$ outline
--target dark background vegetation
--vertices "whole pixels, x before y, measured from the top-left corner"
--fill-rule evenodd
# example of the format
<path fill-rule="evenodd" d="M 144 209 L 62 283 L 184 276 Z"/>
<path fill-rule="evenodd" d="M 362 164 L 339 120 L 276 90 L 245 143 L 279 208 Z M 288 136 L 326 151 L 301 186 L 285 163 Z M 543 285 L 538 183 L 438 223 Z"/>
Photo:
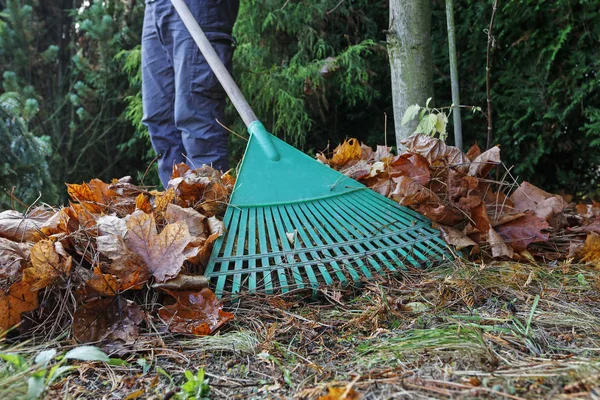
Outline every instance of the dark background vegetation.
<path fill-rule="evenodd" d="M 0 210 L 19 205 L 8 196 L 15 186 L 14 197 L 29 205 L 42 192 L 42 200 L 55 204 L 65 200 L 64 182 L 82 182 L 95 177 L 105 180 L 130 175 L 146 184 L 159 183 L 151 165 L 154 155 L 141 120 L 140 76 L 140 36 L 143 18 L 143 1 L 19 0 L 0 0 L 0 148 Z M 388 19 L 387 1 L 347 0 L 243 0 L 234 34 L 238 42 L 235 58 L 235 76 L 256 112 L 272 132 L 310 154 L 321 150 L 354 136 L 372 146 L 386 142 L 385 118 L 387 114 L 387 142 L 392 145 L 394 136 L 390 80 L 385 42 Z M 600 1 L 500 0 L 494 28 L 495 46 L 492 55 L 492 93 L 495 142 L 501 144 L 504 163 L 515 166 L 513 173 L 546 189 L 590 196 L 598 195 L 600 149 Z M 486 108 L 485 69 L 488 25 L 493 1 L 455 0 L 461 104 Z M 446 24 L 443 1 L 433 0 L 434 100 L 437 106 L 451 105 Z M 486 121 L 482 113 L 464 115 L 465 144 L 486 144 Z M 231 150 L 236 160 L 241 158 L 245 142 L 233 136 Z M 245 130 L 232 111 L 232 129 L 243 135 Z"/>

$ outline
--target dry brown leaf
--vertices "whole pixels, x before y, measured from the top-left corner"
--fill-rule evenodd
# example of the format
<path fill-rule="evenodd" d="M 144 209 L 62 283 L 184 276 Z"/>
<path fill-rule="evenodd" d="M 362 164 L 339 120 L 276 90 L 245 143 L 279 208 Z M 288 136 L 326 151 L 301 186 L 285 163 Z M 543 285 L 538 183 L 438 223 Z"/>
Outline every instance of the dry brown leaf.
<path fill-rule="evenodd" d="M 35 310 L 38 306 L 38 293 L 31 291 L 29 284 L 23 281 L 12 284 L 8 292 L 0 291 L 0 331 L 3 332 L 11 328 L 15 325 L 21 322 L 21 314 Z"/>
<path fill-rule="evenodd" d="M 168 205 L 172 203 L 176 196 L 174 188 L 170 188 L 163 193 L 155 196 L 155 209 L 157 213 L 163 213 L 167 210 Z"/>
<path fill-rule="evenodd" d="M 404 176 L 409 177 L 420 185 L 427 185 L 431 176 L 427 159 L 420 155 L 415 153 L 405 153 L 395 158 L 389 162 L 390 169 L 389 173 L 391 177 Z"/>
<path fill-rule="evenodd" d="M 212 181 L 207 187 L 202 198 L 201 209 L 204 215 L 208 217 L 225 213 L 227 206 L 230 192 L 228 188 L 218 182 Z"/>
<path fill-rule="evenodd" d="M 136 208 L 137 210 L 141 210 L 148 214 L 152 212 L 152 206 L 150 202 L 149 198 L 146 194 L 142 193 L 140 193 L 136 198 Z"/>
<path fill-rule="evenodd" d="M 160 234 L 158 234 L 155 222 L 153 216 L 144 213 L 140 211 L 137 211 L 130 216 L 127 222 L 128 233 L 125 240 L 128 248 L 132 251 L 136 253 L 145 264 L 148 270 L 155 278 L 159 282 L 163 282 L 178 275 L 186 258 L 184 251 L 191 239 L 187 226 L 184 222 L 178 222 L 166 225 Z"/>
<path fill-rule="evenodd" d="M 175 299 L 175 303 L 170 305 L 165 306 L 159 310 L 159 315 L 168 326 L 171 332 L 188 333 L 199 335 L 208 335 L 212 333 L 228 321 L 233 318 L 233 314 L 222 310 L 222 304 L 210 289 L 206 288 L 199 292 L 183 291 L 179 292 L 164 290 Z"/>
<path fill-rule="evenodd" d="M 205 224 L 206 216 L 191 208 L 183 208 L 174 204 L 168 204 L 165 215 L 165 219 L 168 223 L 183 222 L 187 225 L 190 235 L 194 237 L 205 235 L 206 228 Z"/>
<path fill-rule="evenodd" d="M 439 228 L 441 232 L 441 235 L 445 242 L 455 247 L 459 251 L 465 248 L 472 246 L 476 246 L 477 243 L 460 231 L 451 227 L 445 226 L 440 225 Z"/>
<path fill-rule="evenodd" d="M 337 168 L 341 168 L 349 162 L 361 159 L 362 155 L 362 151 L 361 146 L 357 139 L 352 138 L 345 141 L 341 144 L 336 147 L 330 162 L 331 165 Z"/>
<path fill-rule="evenodd" d="M 90 182 L 81 184 L 67 184 L 67 191 L 72 200 L 80 203 L 89 211 L 96 214 L 102 213 L 113 203 L 114 199 L 118 197 L 118 193 L 111 189 L 108 184 L 98 179 L 92 179 Z"/>
<path fill-rule="evenodd" d="M 520 218 L 496 227 L 496 231 L 501 235 L 506 243 L 507 243 L 517 252 L 525 250 L 530 243 L 541 242 L 546 242 L 549 238 L 549 234 L 542 231 L 550 228 L 549 224 L 543 219 L 538 217 L 533 213 L 531 212 Z"/>
<path fill-rule="evenodd" d="M 143 314 L 137 304 L 120 296 L 115 297 L 96 299 L 85 304 L 76 311 L 73 317 L 73 332 L 75 339 L 82 343 L 96 342 L 107 339 L 113 341 L 118 339 L 131 344 L 138 336 L 138 326 L 143 320 Z"/>
<path fill-rule="evenodd" d="M 489 228 L 488 235 L 488 241 L 491 247 L 492 253 L 493 258 L 500 258 L 504 257 L 511 258 L 514 256 L 514 252 L 512 248 L 505 243 L 503 239 L 493 228 Z"/>
<path fill-rule="evenodd" d="M 26 261 L 29 257 L 30 249 L 32 245 L 31 243 L 19 243 L 0 237 L 0 279 L 8 279 L 12 281 L 16 280 L 25 266 Z"/>
<path fill-rule="evenodd" d="M 143 284 L 148 280 L 151 275 L 142 259 L 134 252 L 129 249 L 126 244 L 123 236 L 112 234 L 99 236 L 96 240 L 98 248 L 101 254 L 113 260 L 106 268 L 108 273 L 118 276 L 118 288 L 120 292 L 130 289 L 140 289 Z"/>
<path fill-rule="evenodd" d="M 181 273 L 175 278 L 170 280 L 163 283 L 156 283 L 152 285 L 153 288 L 158 289 L 164 289 L 174 291 L 199 291 L 204 288 L 208 287 L 209 283 L 208 278 L 202 275 L 189 275 Z"/>
<path fill-rule="evenodd" d="M 11 210 L 0 212 L 0 236 L 13 241 L 18 242 L 34 241 L 39 237 L 39 233 L 44 224 L 50 216 L 38 213 L 39 214 L 31 213 L 26 216 L 17 211 Z"/>
<path fill-rule="evenodd" d="M 126 220 L 115 216 L 109 215 L 105 215 L 107 216 L 102 216 L 97 219 L 97 224 L 99 231 L 99 235 L 116 235 L 124 238 L 127 232 Z"/>
<path fill-rule="evenodd" d="M 397 184 L 394 190 L 389 196 L 400 204 L 405 206 L 416 205 L 430 202 L 433 203 L 439 203 L 440 201 L 439 197 L 432 191 L 416 182 L 410 178 L 405 176 L 402 176 L 398 178 L 393 178 L 393 181 Z"/>
<path fill-rule="evenodd" d="M 43 240 L 34 244 L 30 251 L 30 255 L 32 267 L 28 268 L 23 271 L 23 282 L 28 283 L 33 291 L 39 290 L 55 283 L 61 277 L 66 277 L 70 272 L 72 265 L 72 257 L 66 257 L 60 256 L 55 247 L 55 243 L 49 240 Z"/>
<path fill-rule="evenodd" d="M 360 394 L 350 387 L 328 387 L 328 394 L 324 396 L 320 396 L 317 400 L 359 400 L 363 397 Z"/>
<path fill-rule="evenodd" d="M 594 268 L 600 269 L 600 235 L 594 232 L 588 234 L 584 245 L 582 249 L 577 253 L 580 255 L 582 261 L 591 264 Z"/>
<path fill-rule="evenodd" d="M 391 153 L 392 147 L 382 146 L 383 145 L 378 145 L 374 154 L 373 159 L 375 162 L 382 161 L 386 162 L 385 161 L 390 159 L 394 157 Z"/>
<path fill-rule="evenodd" d="M 472 145 L 467 152 L 466 155 L 467 158 L 472 161 L 476 158 L 481 154 L 481 150 L 478 145 L 477 143 L 476 143 Z"/>
<path fill-rule="evenodd" d="M 494 166 L 500 164 L 500 149 L 498 146 L 494 146 L 481 154 L 474 159 L 470 165 L 468 175 L 471 176 L 482 177 L 486 177 L 488 173 L 492 170 Z"/>
<path fill-rule="evenodd" d="M 103 274 L 99 267 L 95 267 L 92 277 L 85 282 L 88 287 L 95 293 L 101 296 L 108 297 L 112 297 L 117 295 L 119 290 L 118 283 L 116 277 L 112 275 L 108 274 Z"/>
<path fill-rule="evenodd" d="M 549 220 L 552 215 L 560 213 L 566 205 L 562 197 L 548 193 L 524 180 L 524 182 L 511 194 L 510 199 L 514 205 L 515 210 L 520 212 L 529 211 L 535 211 L 536 215 L 544 219 Z"/>
<path fill-rule="evenodd" d="M 470 161 L 458 148 L 446 145 L 443 141 L 423 134 L 417 134 L 401 141 L 401 144 L 407 147 L 409 151 L 420 154 L 428 160 L 431 167 L 442 167 L 447 166 L 455 169 L 458 171 L 465 173 L 469 170 Z"/>

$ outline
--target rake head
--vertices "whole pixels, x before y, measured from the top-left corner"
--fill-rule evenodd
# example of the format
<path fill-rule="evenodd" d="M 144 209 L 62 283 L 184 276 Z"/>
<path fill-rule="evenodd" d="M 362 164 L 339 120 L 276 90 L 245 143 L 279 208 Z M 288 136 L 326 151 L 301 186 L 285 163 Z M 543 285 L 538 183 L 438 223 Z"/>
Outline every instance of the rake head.
<path fill-rule="evenodd" d="M 242 292 L 285 293 L 295 289 L 312 289 L 314 293 L 319 286 L 337 284 L 346 285 L 379 274 L 386 274 L 411 267 L 424 268 L 432 264 L 452 257 L 437 231 L 431 228 L 431 222 L 422 216 L 368 189 L 357 189 L 352 192 L 319 200 L 261 207 L 229 207 L 225 219 L 226 233 L 216 243 L 205 275 L 213 281 L 217 295 L 236 294 Z"/>

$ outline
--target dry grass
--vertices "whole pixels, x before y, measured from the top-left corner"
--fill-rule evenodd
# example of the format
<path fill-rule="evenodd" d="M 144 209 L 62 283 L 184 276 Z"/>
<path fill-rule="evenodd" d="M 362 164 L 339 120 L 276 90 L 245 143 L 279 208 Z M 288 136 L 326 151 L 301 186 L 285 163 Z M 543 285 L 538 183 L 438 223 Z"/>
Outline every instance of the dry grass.
<path fill-rule="evenodd" d="M 366 399 L 485 398 L 600 398 L 600 274 L 586 266 L 568 264 L 534 265 L 503 262 L 484 265 L 465 263 L 444 265 L 428 272 L 410 271 L 401 276 L 383 278 L 365 283 L 361 288 L 324 288 L 318 301 L 301 295 L 270 297 L 247 296 L 227 306 L 236 314 L 236 320 L 216 336 L 200 338 L 176 336 L 147 335 L 131 346 L 112 346 L 108 348 L 128 361 L 127 365 L 113 366 L 88 363 L 53 387 L 46 398 L 121 399 L 133 394 L 142 398 L 163 399 L 173 395 L 183 380 L 183 372 L 204 367 L 210 380 L 212 398 L 315 398 L 326 393 L 329 385 L 350 386 Z"/>

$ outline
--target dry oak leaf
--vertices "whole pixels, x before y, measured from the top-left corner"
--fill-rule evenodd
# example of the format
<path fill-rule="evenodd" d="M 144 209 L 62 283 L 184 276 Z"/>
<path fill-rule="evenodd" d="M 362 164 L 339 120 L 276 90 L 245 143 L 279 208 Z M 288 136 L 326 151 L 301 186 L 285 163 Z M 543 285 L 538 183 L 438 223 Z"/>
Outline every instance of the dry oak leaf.
<path fill-rule="evenodd" d="M 360 143 L 357 139 L 352 138 L 345 141 L 341 144 L 336 147 L 330 162 L 331 165 L 336 168 L 340 168 L 349 162 L 355 160 L 361 159 L 362 155 L 362 151 Z"/>
<path fill-rule="evenodd" d="M 580 256 L 582 261 L 591 264 L 594 268 L 600 269 L 600 235 L 594 232 L 590 232 L 587 236 L 585 243 L 582 249 L 577 252 Z"/>
<path fill-rule="evenodd" d="M 66 255 L 59 242 L 55 243 L 49 240 L 43 240 L 34 244 L 30 251 L 30 256 L 32 267 L 28 268 L 23 271 L 23 276 L 22 280 L 30 285 L 31 290 L 36 291 L 44 288 L 56 282 L 58 278 L 67 276 L 70 272 L 72 265 L 72 257 Z"/>
<path fill-rule="evenodd" d="M 183 291 L 177 292 L 175 291 L 163 290 L 175 299 L 176 303 L 165 306 L 159 310 L 159 315 L 169 326 L 170 332 L 188 333 L 199 335 L 208 335 L 212 333 L 228 321 L 233 318 L 233 314 L 222 310 L 222 304 L 213 292 L 206 287 L 199 292 Z"/>
<path fill-rule="evenodd" d="M 186 247 L 191 240 L 187 225 L 183 222 L 176 222 L 171 224 L 167 224 L 162 231 L 158 234 L 154 217 L 141 211 L 136 211 L 129 218 L 127 222 L 128 233 L 125 239 L 128 248 L 132 251 L 136 253 L 145 264 L 148 270 L 155 278 L 159 282 L 163 282 L 178 275 L 181 270 L 183 263 L 188 257 L 184 251 Z"/>
<path fill-rule="evenodd" d="M 320 396 L 317 400 L 359 400 L 363 397 L 352 388 L 344 387 L 328 387 L 328 394 L 324 396 Z"/>
<path fill-rule="evenodd" d="M 443 141 L 423 134 L 417 134 L 401 141 L 401 144 L 408 148 L 409 151 L 422 155 L 428 160 L 431 168 L 447 166 L 455 169 L 460 172 L 466 173 L 469 169 L 470 161 L 458 148 L 446 145 Z"/>
<path fill-rule="evenodd" d="M 82 343 L 97 342 L 105 339 L 114 340 L 118 339 L 131 344 L 138 336 L 138 325 L 143 321 L 143 313 L 135 302 L 127 300 L 120 296 L 116 297 L 96 299 L 85 304 L 76 310 L 73 317 L 73 332 L 75 339 Z"/>
<path fill-rule="evenodd" d="M 11 285 L 8 292 L 0 290 L 0 332 L 4 332 L 20 322 L 22 313 L 33 311 L 38 307 L 38 296 L 37 292 L 32 292 L 28 283 L 21 281 Z"/>

